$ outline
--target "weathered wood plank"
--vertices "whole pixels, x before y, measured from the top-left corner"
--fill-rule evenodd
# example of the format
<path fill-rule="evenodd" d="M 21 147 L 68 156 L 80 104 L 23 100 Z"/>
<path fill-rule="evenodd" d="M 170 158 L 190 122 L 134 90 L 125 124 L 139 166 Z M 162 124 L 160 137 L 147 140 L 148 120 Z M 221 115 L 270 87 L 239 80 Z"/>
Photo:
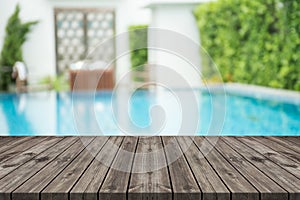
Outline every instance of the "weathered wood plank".
<path fill-rule="evenodd" d="M 180 148 L 177 142 L 175 137 L 164 137 L 162 138 L 167 161 L 169 163 L 170 163 L 168 166 L 170 174 L 173 191 L 174 195 L 174 199 L 201 199 L 201 191 L 192 173 L 186 160 L 183 155 L 183 153 Z"/>
<path fill-rule="evenodd" d="M 97 199 L 99 190 L 105 178 L 111 164 L 116 156 L 116 155 L 120 148 L 120 146 L 124 138 L 122 137 L 110 137 L 108 142 L 104 146 L 91 164 L 86 171 L 79 180 L 70 193 L 70 200 L 93 200 Z"/>
<path fill-rule="evenodd" d="M 299 153 L 292 150 L 291 149 L 284 146 L 270 139 L 269 139 L 262 137 L 251 137 L 251 138 L 264 145 L 280 154 L 298 163 L 299 165 L 300 161 L 300 155 Z M 294 146 L 296 146 L 295 144 Z"/>
<path fill-rule="evenodd" d="M 266 137 L 266 139 L 271 140 L 277 143 L 278 144 L 279 144 L 292 150 L 298 153 L 299 155 L 300 153 L 300 144 L 299 146 L 292 142 L 289 142 L 291 141 L 285 139 L 285 137 Z"/>
<path fill-rule="evenodd" d="M 151 199 L 155 200 L 166 199 L 172 199 L 172 193 L 167 166 L 166 160 L 160 137 L 140 137 L 139 140 L 135 157 L 133 167 L 128 193 L 128 199 L 132 200 L 145 199 Z"/>
<path fill-rule="evenodd" d="M 108 137 L 96 137 L 79 155 L 79 156 L 74 159 L 70 165 L 69 165 L 41 192 L 41 200 L 51 200 L 53 199 L 66 200 L 70 199 L 68 194 L 70 190 L 86 169 L 94 159 L 95 157 L 104 145 L 108 139 Z"/>
<path fill-rule="evenodd" d="M 125 137 L 125 138 L 121 146 L 121 148 L 116 157 L 116 158 L 112 164 L 110 169 L 103 184 L 100 189 L 99 194 L 99 199 L 104 200 L 117 200 L 126 199 L 126 195 L 129 179 L 135 152 L 138 139 L 137 137 Z"/>
<path fill-rule="evenodd" d="M 82 151 L 85 147 L 82 141 L 77 138 L 73 137 L 69 142 L 73 143 L 71 146 L 60 155 L 53 160 L 47 166 L 42 169 L 22 185 L 15 190 L 12 195 L 13 199 L 32 200 L 38 200 L 40 195 L 39 195 L 42 190 L 59 174 L 65 169 L 65 167 L 69 165 L 69 163 L 73 161 Z M 84 144 L 88 143 L 91 139 L 89 137 L 88 141 L 84 142 Z"/>
<path fill-rule="evenodd" d="M 34 137 L 13 137 L 16 139 L 10 140 L 9 141 L 4 143 L 4 144 L 0 146 L 0 154 L 2 154 L 4 152 L 8 151 L 8 150 L 13 148 L 20 144 L 22 144 L 22 143 L 27 141 L 33 138 Z"/>
<path fill-rule="evenodd" d="M 10 142 L 13 141 L 21 139 L 21 137 L 18 137 L 14 136 L 16 137 L 8 136 L 0 136 L 0 145 L 1 147 Z"/>
<path fill-rule="evenodd" d="M 229 145 L 233 147 L 239 154 L 253 164 L 257 168 L 272 179 L 274 181 L 287 191 L 289 192 L 289 199 L 291 200 L 295 200 L 300 199 L 300 180 L 273 162 L 254 150 L 238 140 L 236 138 L 232 137 L 223 137 L 222 139 Z"/>
<path fill-rule="evenodd" d="M 289 158 L 284 156 L 268 147 L 258 142 L 256 142 L 253 138 L 249 137 L 240 137 L 237 139 L 243 142 L 243 143 L 252 148 L 264 156 L 277 164 L 278 164 L 283 168 L 294 175 L 298 178 L 300 178 L 300 164 Z"/>
<path fill-rule="evenodd" d="M 30 148 L 47 139 L 47 137 L 33 137 L 32 139 L 25 141 L 5 151 L 0 154 L 0 163 L 2 163 L 11 158 Z"/>
<path fill-rule="evenodd" d="M 62 137 L 49 137 L 49 138 L 45 140 L 41 140 L 41 142 L 37 145 L 27 150 L 16 155 L 12 158 L 4 162 L 0 163 L 0 178 L 2 178 L 25 163 L 44 151 L 49 148 L 50 148 L 57 143 L 63 139 Z"/>
<path fill-rule="evenodd" d="M 143 137 L 139 138 L 133 137 L 111 137 L 100 145 L 96 143 L 102 138 L 89 137 L 83 142 L 77 137 L 68 137 L 64 138 L 56 137 L 38 137 L 16 137 L 12 138 L 0 137 L 0 153 L 0 157 L 4 157 L 11 153 L 2 163 L 0 160 L 0 200 L 38 200 L 41 196 L 51 200 L 66 199 L 75 200 L 114 199 L 173 199 L 201 199 L 205 200 L 218 199 L 228 199 L 231 191 L 231 199 L 257 199 L 259 194 L 261 200 L 275 199 L 286 200 L 288 191 L 290 200 L 300 200 L 300 179 L 297 175 L 299 170 L 300 137 L 238 137 L 222 137 L 212 150 L 213 144 L 208 142 L 209 146 L 205 149 L 199 146 L 205 141 L 205 137 L 196 137 L 195 142 L 189 137 Z M 176 160 L 168 167 L 162 168 L 151 173 L 134 173 L 145 170 L 149 171 L 167 160 Z M 165 147 L 163 155 L 157 153 L 149 156 L 149 152 L 157 152 Z M 95 149 L 95 154 L 89 155 L 89 148 Z M 52 194 L 44 196 L 41 192 Z M 32 138 L 35 144 L 31 143 Z M 86 145 L 88 150 L 84 150 Z M 201 159 L 205 154 L 205 158 Z"/>
<path fill-rule="evenodd" d="M 209 153 L 204 157 L 206 157 L 208 161 L 218 174 L 229 189 L 231 192 L 231 199 L 234 200 L 238 200 L 259 199 L 259 192 L 234 168 L 227 161 L 217 150 L 213 148 L 207 143 L 205 146 L 202 146 L 202 149 L 211 149 Z M 199 147 L 202 145 L 204 138 L 196 137 L 195 136 L 194 140 L 197 146 Z"/>
<path fill-rule="evenodd" d="M 299 146 L 300 146 L 300 140 L 298 135 L 298 137 L 292 136 L 285 136 L 287 137 L 282 137 L 281 136 L 282 140 L 286 140 L 291 142 Z"/>
<path fill-rule="evenodd" d="M 48 164 L 55 158 L 71 145 L 70 140 L 74 140 L 71 138 L 67 139 L 65 139 L 58 143 L 56 145 L 40 154 L 36 157 L 18 168 L 19 169 L 12 172 L 0 180 L 0 199 L 3 200 L 9 200 L 12 192 L 27 180 L 39 171 Z"/>
<path fill-rule="evenodd" d="M 223 183 L 214 170 L 207 161 L 204 156 L 199 150 L 196 146 L 193 141 L 190 137 L 177 137 L 177 140 L 182 149 L 193 172 L 202 192 L 202 200 L 215 200 L 219 199 L 226 200 L 230 200 L 230 192 Z"/>
<path fill-rule="evenodd" d="M 288 195 L 287 191 L 283 190 L 280 186 L 267 176 L 259 170 L 248 161 L 235 151 L 226 143 L 221 139 L 220 139 L 217 144 L 216 143 L 215 147 L 219 152 L 221 154 L 226 158 L 228 162 L 230 162 L 235 168 L 238 171 L 260 192 L 261 196 L 261 200 L 270 200 L 268 199 L 277 200 L 288 200 Z"/>

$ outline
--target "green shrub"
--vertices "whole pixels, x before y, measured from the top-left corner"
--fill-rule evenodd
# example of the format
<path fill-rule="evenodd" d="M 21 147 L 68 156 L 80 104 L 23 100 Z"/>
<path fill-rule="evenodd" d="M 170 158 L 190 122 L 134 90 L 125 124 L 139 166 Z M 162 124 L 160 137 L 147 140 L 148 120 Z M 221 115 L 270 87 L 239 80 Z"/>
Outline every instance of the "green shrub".
<path fill-rule="evenodd" d="M 135 25 L 129 27 L 129 33 L 130 49 L 131 55 L 130 53 L 131 61 L 131 65 L 132 69 L 138 70 L 142 71 L 143 69 L 142 65 L 146 64 L 148 59 L 147 42 L 147 25 Z"/>
<path fill-rule="evenodd" d="M 0 60 L 0 90 L 8 90 L 8 86 L 13 82 L 11 75 L 13 65 L 18 61 L 23 61 L 22 50 L 22 46 L 26 39 L 27 34 L 30 32 L 32 26 L 38 23 L 37 21 L 22 23 L 19 16 L 20 10 L 19 4 L 17 5 L 14 12 L 7 22 L 6 29 L 6 34 L 4 39 L 4 43 L 2 48 Z"/>
<path fill-rule="evenodd" d="M 206 49 L 218 67 L 224 81 L 229 83 L 230 81 L 281 88 L 300 90 L 300 12 L 300 0 L 266 0 L 262 1 L 250 0 L 218 0 L 218 1 L 200 5 L 196 8 L 194 12 L 200 32 L 202 46 Z M 207 62 L 203 64 L 204 72 L 208 70 L 211 66 Z M 204 74 L 204 76 L 214 76 L 211 74 Z"/>
<path fill-rule="evenodd" d="M 59 92 L 64 91 L 68 91 L 69 89 L 69 83 L 65 75 L 57 75 L 59 76 L 50 77 L 52 76 L 47 76 L 43 78 L 39 81 L 39 84 L 48 85 L 52 89 L 55 91 Z"/>

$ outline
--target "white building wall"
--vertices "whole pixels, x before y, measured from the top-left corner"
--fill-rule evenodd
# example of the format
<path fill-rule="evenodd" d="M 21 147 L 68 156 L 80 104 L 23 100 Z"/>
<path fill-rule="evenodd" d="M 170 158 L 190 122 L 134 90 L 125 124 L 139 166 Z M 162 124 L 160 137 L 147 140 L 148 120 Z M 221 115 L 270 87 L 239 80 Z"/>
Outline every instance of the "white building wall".
<path fill-rule="evenodd" d="M 152 10 L 152 20 L 149 27 L 152 28 L 166 29 L 178 33 L 179 35 L 183 35 L 194 44 L 188 51 L 183 53 L 189 54 L 190 58 L 184 58 L 188 60 L 185 60 L 180 56 L 184 55 L 176 55 L 169 52 L 158 50 L 149 50 L 149 63 L 160 65 L 164 66 L 172 70 L 176 73 L 188 83 L 188 85 L 178 80 L 178 76 L 166 76 L 159 68 L 152 75 L 152 80 L 153 80 L 159 83 L 168 82 L 168 87 L 175 88 L 183 88 L 190 87 L 195 88 L 202 85 L 200 72 L 201 68 L 200 63 L 200 37 L 195 18 L 193 15 L 193 10 L 196 4 L 197 3 L 180 0 L 182 1 L 155 1 L 149 4 L 149 6 Z M 180 43 L 177 39 L 182 39 L 181 37 L 175 38 L 176 34 L 165 39 L 155 33 L 153 34 L 149 31 L 148 41 L 149 45 L 159 46 L 161 44 L 163 47 L 166 39 L 175 40 L 171 41 L 174 45 L 175 49 L 179 47 Z M 191 62 L 196 65 L 191 65 Z M 185 43 L 183 44 L 187 45 L 189 44 Z"/>
<path fill-rule="evenodd" d="M 6 24 L 8 19 L 14 11 L 17 3 L 20 2 L 21 9 L 20 16 L 23 21 L 34 20 L 38 20 L 41 22 L 34 27 L 33 31 L 28 36 L 28 42 L 25 43 L 23 47 L 23 56 L 26 63 L 29 69 L 30 75 L 32 77 L 42 77 L 48 75 L 54 75 L 55 71 L 55 52 L 53 16 L 52 8 L 50 2 L 46 0 L 24 0 L 20 1 L 16 0 L 0 0 L 0 39 L 0 45 L 1 51 L 3 45 L 5 34 L 5 30 Z"/>
<path fill-rule="evenodd" d="M 23 21 L 34 20 L 38 20 L 41 22 L 34 27 L 33 31 L 29 35 L 28 40 L 23 47 L 24 60 L 28 66 L 30 78 L 32 80 L 38 80 L 38 79 L 48 75 L 55 75 L 56 66 L 55 51 L 54 17 L 54 7 L 78 7 L 82 8 L 97 7 L 107 7 L 114 8 L 116 12 L 116 33 L 119 34 L 127 31 L 129 25 L 140 24 L 148 24 L 150 20 L 151 14 L 149 10 L 142 8 L 144 1 L 140 0 L 85 0 L 87 1 L 79 0 L 61 0 L 63 1 L 55 0 L 0 0 L 0 48 L 2 48 L 5 35 L 5 26 L 9 17 L 13 12 L 17 3 L 20 3 L 21 9 L 20 17 Z M 130 69 L 130 57 L 127 55 L 117 61 L 117 78 Z M 128 42 L 125 42 L 126 48 L 128 48 Z M 116 44 L 116 46 L 122 45 L 124 44 Z"/>

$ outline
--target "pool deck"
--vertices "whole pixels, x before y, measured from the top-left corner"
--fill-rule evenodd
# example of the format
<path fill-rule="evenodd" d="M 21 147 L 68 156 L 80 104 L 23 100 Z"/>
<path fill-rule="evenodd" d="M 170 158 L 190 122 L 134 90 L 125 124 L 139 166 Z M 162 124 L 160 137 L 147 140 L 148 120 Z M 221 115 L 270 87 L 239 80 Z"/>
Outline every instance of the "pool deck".
<path fill-rule="evenodd" d="M 210 200 L 217 199 L 248 200 L 252 199 L 273 200 L 300 200 L 300 137 L 192 137 L 86 137 L 82 138 L 76 137 L 0 137 L 0 200 L 45 200 L 86 200 L 109 199 L 113 200 L 126 199 L 197 199 Z"/>

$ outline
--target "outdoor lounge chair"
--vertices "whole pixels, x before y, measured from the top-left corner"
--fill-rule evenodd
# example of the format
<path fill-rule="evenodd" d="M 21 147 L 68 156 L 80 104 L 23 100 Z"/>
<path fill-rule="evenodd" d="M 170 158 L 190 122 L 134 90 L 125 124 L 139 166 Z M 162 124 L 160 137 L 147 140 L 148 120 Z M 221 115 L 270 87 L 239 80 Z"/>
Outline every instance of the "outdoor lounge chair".
<path fill-rule="evenodd" d="M 26 92 L 27 90 L 27 70 L 25 64 L 22 62 L 18 62 L 20 61 L 16 62 L 14 66 L 13 67 L 12 77 L 15 79 L 16 79 L 16 91 L 19 92 Z"/>
<path fill-rule="evenodd" d="M 17 61 L 13 67 L 12 78 L 14 78 L 16 82 L 16 92 L 22 92 L 20 93 L 27 92 L 42 91 L 47 90 L 51 90 L 52 88 L 52 86 L 48 84 L 34 84 L 28 85 L 28 73 L 26 65 L 22 62 Z"/>

